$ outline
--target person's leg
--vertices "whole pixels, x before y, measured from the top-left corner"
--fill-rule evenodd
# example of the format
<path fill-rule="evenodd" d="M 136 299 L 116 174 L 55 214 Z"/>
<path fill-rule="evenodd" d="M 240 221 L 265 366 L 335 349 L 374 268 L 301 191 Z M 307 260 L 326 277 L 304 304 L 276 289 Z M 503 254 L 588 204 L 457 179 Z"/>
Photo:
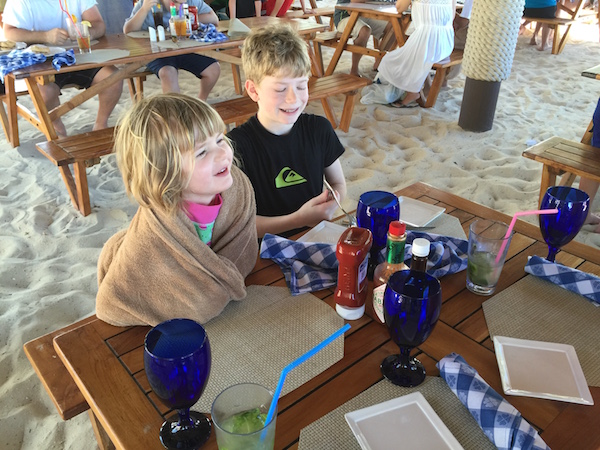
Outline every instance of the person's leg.
<path fill-rule="evenodd" d="M 103 90 L 98 94 L 99 106 L 95 124 L 94 125 L 93 130 L 103 129 L 108 127 L 108 120 L 114 108 L 118 102 L 121 96 L 123 88 L 123 80 L 115 83 Z M 117 69 L 113 66 L 103 68 L 93 77 L 92 85 L 96 84 L 105 79 L 117 71 Z"/>
<path fill-rule="evenodd" d="M 548 37 L 550 29 L 547 23 L 542 25 L 541 40 L 540 47 L 538 47 L 538 50 L 543 51 L 545 50 L 548 44 Z"/>
<path fill-rule="evenodd" d="M 60 87 L 55 83 L 51 83 L 46 85 L 39 85 L 40 93 L 49 112 L 60 105 L 59 94 L 60 96 Z M 58 137 L 65 137 L 67 134 L 66 129 L 61 119 L 59 118 L 52 122 Z"/>
<path fill-rule="evenodd" d="M 178 80 L 178 71 L 175 67 L 171 66 L 162 66 L 158 72 L 158 76 L 161 82 L 162 93 L 168 93 L 172 92 L 179 93 L 180 91 Z"/>
<path fill-rule="evenodd" d="M 536 22 L 536 25 L 535 30 L 529 43 L 531 45 L 535 45 L 537 44 L 536 39 L 539 32 L 542 27 L 542 23 L 538 22 Z"/>
<path fill-rule="evenodd" d="M 215 61 L 203 71 L 201 72 L 200 85 L 200 89 L 198 97 L 202 100 L 206 101 L 210 92 L 215 85 L 220 75 L 220 67 L 219 63 Z"/>
<path fill-rule="evenodd" d="M 362 47 L 366 47 L 369 38 L 371 34 L 371 28 L 365 25 L 361 27 L 357 35 L 353 40 L 353 44 Z M 353 52 L 351 59 L 351 65 L 350 74 L 352 75 L 359 76 L 359 64 L 363 54 Z"/>

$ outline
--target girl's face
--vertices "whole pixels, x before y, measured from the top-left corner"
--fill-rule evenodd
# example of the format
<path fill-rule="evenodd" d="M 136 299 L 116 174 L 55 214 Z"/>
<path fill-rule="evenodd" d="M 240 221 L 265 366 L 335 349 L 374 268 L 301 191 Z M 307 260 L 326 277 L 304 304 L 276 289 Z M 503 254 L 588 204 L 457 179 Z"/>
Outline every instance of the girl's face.
<path fill-rule="evenodd" d="M 209 137 L 206 141 L 198 143 L 192 155 L 195 161 L 194 167 L 192 168 L 191 159 L 186 159 L 184 165 L 184 169 L 187 175 L 191 172 L 189 184 L 183 191 L 183 200 L 186 201 L 204 205 L 209 205 L 214 199 L 216 195 L 221 193 L 228 189 L 232 185 L 233 181 L 231 173 L 231 169 L 233 158 L 233 151 L 225 139 L 222 133 Z"/>

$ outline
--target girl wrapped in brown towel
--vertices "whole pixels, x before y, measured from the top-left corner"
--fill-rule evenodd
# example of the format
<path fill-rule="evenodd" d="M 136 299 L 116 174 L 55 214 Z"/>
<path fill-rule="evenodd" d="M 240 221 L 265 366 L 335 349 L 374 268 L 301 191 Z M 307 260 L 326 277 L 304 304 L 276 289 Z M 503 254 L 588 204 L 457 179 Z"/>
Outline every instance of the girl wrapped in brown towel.
<path fill-rule="evenodd" d="M 116 132 L 115 145 L 117 160 L 127 191 L 140 205 L 128 229 L 120 231 L 109 239 L 103 248 L 98 263 L 99 290 L 96 301 L 96 314 L 101 319 L 116 326 L 155 325 L 170 318 L 188 318 L 203 323 L 218 315 L 230 300 L 243 300 L 246 295 L 244 280 L 255 264 L 258 248 L 255 219 L 256 208 L 253 189 L 248 179 L 233 163 L 233 153 L 228 140 L 224 135 L 225 126 L 219 115 L 203 101 L 179 94 L 164 94 L 141 100 L 125 116 Z"/>

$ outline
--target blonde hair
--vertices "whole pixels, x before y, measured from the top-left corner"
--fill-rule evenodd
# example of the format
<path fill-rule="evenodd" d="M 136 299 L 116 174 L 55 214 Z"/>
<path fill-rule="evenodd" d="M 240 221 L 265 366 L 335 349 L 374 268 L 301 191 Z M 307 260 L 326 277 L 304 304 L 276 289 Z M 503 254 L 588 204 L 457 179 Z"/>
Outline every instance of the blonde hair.
<path fill-rule="evenodd" d="M 274 76 L 278 75 L 294 77 L 307 76 L 310 72 L 311 66 L 306 43 L 289 25 L 278 25 L 252 31 L 249 36 L 245 39 L 242 50 L 242 60 L 245 77 L 258 85 L 267 76 Z"/>
<path fill-rule="evenodd" d="M 115 148 L 118 166 L 121 172 L 128 195 L 132 196 L 141 206 L 154 208 L 172 215 L 181 206 L 183 190 L 187 187 L 191 174 L 191 170 L 184 170 L 186 161 L 193 168 L 194 161 L 193 154 L 197 142 L 203 142 L 210 137 L 226 132 L 225 124 L 216 111 L 204 101 L 181 94 L 172 93 L 153 96 L 140 100 L 123 117 L 115 135 Z"/>

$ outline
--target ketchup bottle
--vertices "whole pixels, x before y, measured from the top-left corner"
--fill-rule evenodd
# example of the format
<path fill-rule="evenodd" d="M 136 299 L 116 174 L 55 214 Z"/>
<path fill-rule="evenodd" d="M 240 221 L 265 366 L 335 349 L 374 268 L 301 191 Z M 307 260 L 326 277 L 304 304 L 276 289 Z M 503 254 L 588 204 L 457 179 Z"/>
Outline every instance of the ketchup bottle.
<path fill-rule="evenodd" d="M 343 232 L 337 244 L 336 251 L 336 256 L 339 263 L 338 272 L 338 281 L 335 293 L 336 311 L 340 316 L 347 320 L 356 320 L 363 316 L 365 309 L 365 302 L 367 294 L 367 270 L 369 254 L 373 240 L 370 230 L 357 227 L 350 227 Z"/>

